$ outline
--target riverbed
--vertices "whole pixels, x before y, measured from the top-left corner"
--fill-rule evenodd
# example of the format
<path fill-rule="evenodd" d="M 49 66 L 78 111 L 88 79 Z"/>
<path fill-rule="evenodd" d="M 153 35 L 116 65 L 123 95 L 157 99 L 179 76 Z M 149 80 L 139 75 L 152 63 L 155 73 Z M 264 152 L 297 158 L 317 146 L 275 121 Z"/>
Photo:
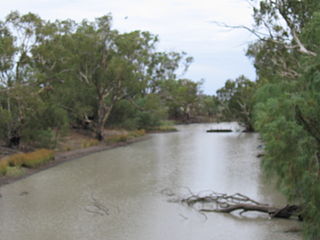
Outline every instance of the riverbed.
<path fill-rule="evenodd" d="M 299 226 L 299 222 L 290 220 L 270 219 L 263 214 L 247 213 L 242 216 L 218 213 L 200 214 L 196 211 L 180 204 L 169 202 L 168 197 L 162 192 L 169 191 L 177 195 L 185 194 L 188 188 L 195 193 L 206 190 L 231 194 L 239 192 L 261 202 L 281 207 L 286 203 L 284 197 L 276 190 L 274 182 L 266 180 L 260 168 L 260 161 L 257 157 L 259 144 L 258 134 L 236 132 L 240 128 L 234 123 L 226 124 L 198 124 L 178 126 L 179 132 L 160 134 L 152 134 L 148 140 L 94 154 L 56 166 L 0 188 L 0 239 L 7 240 L 105 240 L 156 240 L 227 239 L 247 240 L 266 239 L 296 240 L 302 239 L 300 234 L 286 231 Z M 231 128 L 236 131 L 230 133 L 205 133 L 209 128 Z"/>

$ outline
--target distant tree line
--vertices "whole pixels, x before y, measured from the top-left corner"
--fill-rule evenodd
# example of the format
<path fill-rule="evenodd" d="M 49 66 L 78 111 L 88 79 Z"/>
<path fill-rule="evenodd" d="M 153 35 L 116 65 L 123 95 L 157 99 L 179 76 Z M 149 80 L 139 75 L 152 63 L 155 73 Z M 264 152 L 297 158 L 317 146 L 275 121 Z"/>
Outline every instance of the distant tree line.
<path fill-rule="evenodd" d="M 186 122 L 195 120 L 201 116 L 208 118 L 213 115 L 212 108 L 214 101 L 212 97 L 203 95 L 200 90 L 201 82 L 195 82 L 181 77 L 187 70 L 194 59 L 183 52 L 162 52 L 157 50 L 158 37 L 148 32 L 135 31 L 126 33 L 122 33 L 112 28 L 112 17 L 108 15 L 98 18 L 93 21 L 84 20 L 80 22 L 65 20 L 47 21 L 32 13 L 22 15 L 17 12 L 11 12 L 0 24 L 0 143 L 13 147 L 19 147 L 22 143 L 36 147 L 49 146 L 70 128 L 83 128 L 92 131 L 98 140 L 103 140 L 104 136 L 103 131 L 106 126 L 113 126 L 131 129 L 150 128 L 160 125 L 163 120 L 172 119 Z"/>

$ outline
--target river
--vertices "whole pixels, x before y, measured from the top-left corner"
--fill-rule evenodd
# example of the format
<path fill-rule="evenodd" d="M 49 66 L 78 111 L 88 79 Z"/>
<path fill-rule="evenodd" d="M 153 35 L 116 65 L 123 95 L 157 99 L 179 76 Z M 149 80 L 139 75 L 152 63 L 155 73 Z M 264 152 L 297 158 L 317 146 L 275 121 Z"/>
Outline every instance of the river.
<path fill-rule="evenodd" d="M 183 240 L 208 239 L 267 240 L 271 239 L 292 240 L 301 239 L 300 234 L 285 232 L 290 228 L 298 226 L 298 222 L 279 219 L 269 219 L 261 214 L 248 213 L 241 217 L 228 214 L 214 213 L 207 214 L 207 218 L 195 211 L 179 204 L 168 202 L 168 197 L 162 194 L 163 189 L 169 189 L 177 194 L 183 194 L 187 187 L 194 192 L 211 189 L 217 192 L 232 193 L 241 192 L 259 201 L 281 206 L 286 203 L 283 196 L 276 191 L 273 184 L 264 180 L 260 168 L 259 161 L 256 157 L 259 143 L 257 134 L 241 133 L 205 133 L 211 127 L 238 127 L 234 124 L 196 124 L 178 126 L 180 132 L 161 134 L 152 134 L 148 140 L 94 154 L 62 164 L 0 188 L 0 239 L 5 240 L 146 240 Z"/>

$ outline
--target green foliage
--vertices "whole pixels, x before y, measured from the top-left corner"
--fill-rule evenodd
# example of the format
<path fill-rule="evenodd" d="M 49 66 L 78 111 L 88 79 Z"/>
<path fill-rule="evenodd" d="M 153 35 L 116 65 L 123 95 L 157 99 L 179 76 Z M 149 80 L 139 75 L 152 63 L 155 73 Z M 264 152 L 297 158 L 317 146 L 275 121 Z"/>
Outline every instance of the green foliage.
<path fill-rule="evenodd" d="M 22 15 L 17 12 L 12 12 L 6 18 L 4 22 L 0 22 L 0 72 L 1 76 L 0 95 L 0 139 L 11 146 L 22 143 L 39 147 L 54 147 L 57 139 L 69 126 L 92 129 L 100 141 L 103 137 L 103 129 L 107 123 L 115 124 L 132 129 L 153 127 L 160 124 L 160 121 L 167 118 L 168 107 L 169 101 L 165 101 L 159 92 L 164 82 L 177 82 L 181 87 L 186 80 L 177 80 L 177 70 L 186 71 L 193 59 L 182 52 L 156 52 L 158 37 L 148 32 L 136 31 L 125 33 L 120 33 L 111 27 L 112 23 L 112 16 L 108 15 L 97 18 L 93 21 L 84 20 L 79 23 L 69 20 L 51 22 L 43 20 L 37 15 L 30 13 Z M 186 98 L 197 93 L 188 94 L 180 88 L 179 92 L 170 91 L 170 97 L 182 94 Z M 185 108 L 186 103 L 181 100 L 175 108 Z"/>
<path fill-rule="evenodd" d="M 158 95 L 154 94 L 150 94 L 143 97 L 138 98 L 134 101 L 122 100 L 116 105 L 111 113 L 110 119 L 108 124 L 112 125 L 116 127 L 122 127 L 130 130 L 137 129 L 147 129 L 156 126 L 160 125 L 161 121 L 167 118 L 167 109 L 164 105 L 161 99 Z"/>
<path fill-rule="evenodd" d="M 200 89 L 201 82 L 194 82 L 188 79 L 180 79 L 177 81 L 173 79 L 169 79 L 160 83 L 160 95 L 168 108 L 169 119 L 185 122 L 190 122 L 197 116 L 200 100 L 200 92 L 199 87 Z"/>
<path fill-rule="evenodd" d="M 198 111 L 199 109 L 199 115 L 210 118 L 209 119 L 209 120 L 216 117 L 219 111 L 219 101 L 216 96 L 202 95 L 200 95 L 199 98 L 199 106 Z"/>
<path fill-rule="evenodd" d="M 217 91 L 217 97 L 220 102 L 220 106 L 221 106 L 220 110 L 221 114 L 220 119 L 230 121 L 237 121 L 245 127 L 249 131 L 253 131 L 253 124 L 252 111 L 254 103 L 254 99 L 253 98 L 256 87 L 254 82 L 251 81 L 244 76 L 240 76 L 235 80 L 228 80 L 225 84 L 225 86 Z"/>
<path fill-rule="evenodd" d="M 254 102 L 253 112 L 255 128 L 259 131 L 265 145 L 265 156 L 262 162 L 265 170 L 271 175 L 276 175 L 281 189 L 291 202 L 303 205 L 304 228 L 305 238 L 313 240 L 320 238 L 320 157 L 319 153 L 320 145 L 320 96 L 319 92 L 320 86 L 320 60 L 319 55 L 320 23 L 320 2 L 313 0 L 291 1 L 277 1 L 263 0 L 254 10 L 254 17 L 257 27 L 267 26 L 271 35 L 265 36 L 248 48 L 248 55 L 253 58 L 258 75 L 257 88 L 253 96 Z M 278 24 L 282 21 L 282 25 Z"/>

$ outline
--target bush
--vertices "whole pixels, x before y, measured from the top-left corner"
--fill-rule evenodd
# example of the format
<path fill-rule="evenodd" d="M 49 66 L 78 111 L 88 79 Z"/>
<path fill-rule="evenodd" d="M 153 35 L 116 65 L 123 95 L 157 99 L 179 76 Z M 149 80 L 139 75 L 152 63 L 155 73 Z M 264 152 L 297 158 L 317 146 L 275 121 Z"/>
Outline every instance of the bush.
<path fill-rule="evenodd" d="M 55 135 L 53 130 L 51 129 L 45 129 L 47 130 L 39 129 L 38 130 L 32 129 L 28 129 L 23 131 L 24 139 L 25 142 L 31 145 L 36 148 L 53 148 L 55 145 Z"/>

